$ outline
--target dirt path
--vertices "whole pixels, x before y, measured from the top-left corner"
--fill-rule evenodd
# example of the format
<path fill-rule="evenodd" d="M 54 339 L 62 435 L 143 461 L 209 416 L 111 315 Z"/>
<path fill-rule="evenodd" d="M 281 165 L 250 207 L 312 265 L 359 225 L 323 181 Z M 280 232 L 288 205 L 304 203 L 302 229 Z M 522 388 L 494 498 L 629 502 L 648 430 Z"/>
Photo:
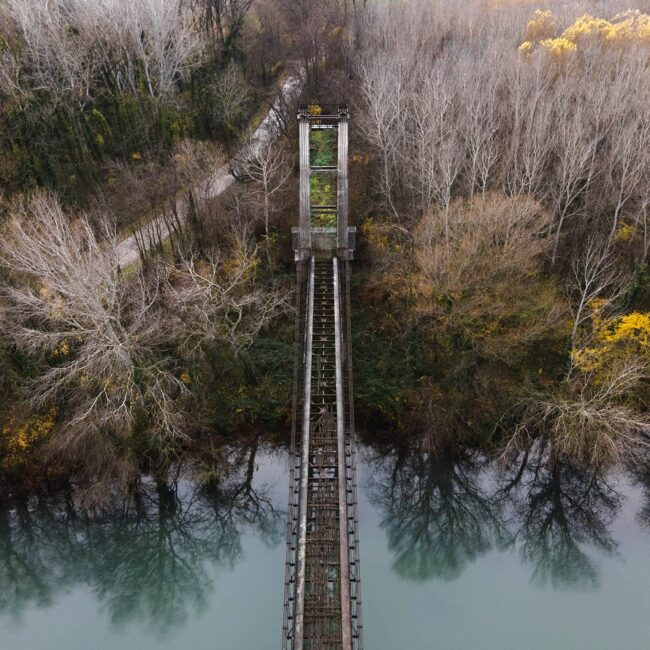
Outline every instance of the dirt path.
<path fill-rule="evenodd" d="M 170 235 L 170 224 L 162 213 L 148 222 L 118 244 L 117 253 L 120 266 L 124 268 L 138 261 L 139 257 L 138 242 L 148 250 L 160 241 L 165 241 Z M 298 90 L 302 82 L 298 75 L 290 75 L 284 81 L 281 86 L 277 97 L 270 109 L 251 137 L 251 147 L 256 150 L 275 136 L 280 125 L 278 114 L 282 107 Z M 224 192 L 236 180 L 231 173 L 229 164 L 224 164 L 211 175 L 201 182 L 201 195 L 204 200 L 214 199 Z M 183 195 L 177 199 L 175 207 L 178 220 L 181 224 L 185 222 L 188 216 L 188 199 Z"/>

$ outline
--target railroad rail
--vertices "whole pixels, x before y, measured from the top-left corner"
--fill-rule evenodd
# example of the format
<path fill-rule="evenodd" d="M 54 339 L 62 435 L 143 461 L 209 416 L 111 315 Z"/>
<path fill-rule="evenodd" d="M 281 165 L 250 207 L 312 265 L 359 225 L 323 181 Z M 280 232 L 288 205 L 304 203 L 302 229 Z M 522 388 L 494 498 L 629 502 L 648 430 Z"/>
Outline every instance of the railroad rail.
<path fill-rule="evenodd" d="M 341 106 L 337 114 L 310 114 L 305 107 L 299 111 L 300 163 L 300 199 L 299 226 L 293 230 L 297 277 L 296 293 L 297 315 L 295 350 L 293 407 L 282 650 L 362 650 L 362 630 L 358 525 L 356 493 L 356 460 L 354 442 L 354 415 L 352 395 L 352 354 L 350 340 L 350 262 L 353 256 L 355 231 L 348 226 L 348 111 Z M 311 131 L 336 130 L 336 164 L 319 164 L 310 145 Z M 311 189 L 318 174 L 334 174 L 336 178 L 336 205 L 313 202 Z M 334 153 L 326 147 L 326 159 Z M 324 226 L 322 214 L 328 215 Z"/>

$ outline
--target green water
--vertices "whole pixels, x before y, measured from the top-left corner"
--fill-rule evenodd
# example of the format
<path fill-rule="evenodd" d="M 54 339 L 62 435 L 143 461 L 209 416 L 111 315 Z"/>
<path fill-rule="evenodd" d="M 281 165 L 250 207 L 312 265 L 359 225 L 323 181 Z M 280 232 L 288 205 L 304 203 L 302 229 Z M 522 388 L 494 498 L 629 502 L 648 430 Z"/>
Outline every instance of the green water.
<path fill-rule="evenodd" d="M 603 478 L 564 465 L 552 466 L 535 452 L 505 468 L 485 465 L 480 459 L 455 460 L 414 450 L 363 449 L 360 455 L 360 521 L 365 650 L 486 649 L 647 650 L 650 646 L 650 465 Z M 219 487 L 200 487 L 187 469 L 164 491 L 144 483 L 138 502 L 106 515 L 83 516 L 65 499 L 31 499 L 0 509 L 0 649 L 5 650 L 70 650 L 177 649 L 270 650 L 280 647 L 287 475 L 285 452 L 253 447 L 234 449 Z"/>

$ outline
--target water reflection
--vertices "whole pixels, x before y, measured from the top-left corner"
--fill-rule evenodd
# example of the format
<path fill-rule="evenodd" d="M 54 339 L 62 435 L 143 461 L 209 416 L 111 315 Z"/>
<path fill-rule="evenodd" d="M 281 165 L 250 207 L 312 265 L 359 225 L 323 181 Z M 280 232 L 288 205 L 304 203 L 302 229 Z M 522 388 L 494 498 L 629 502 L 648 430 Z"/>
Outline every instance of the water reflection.
<path fill-rule="evenodd" d="M 599 583 L 598 567 L 588 552 L 594 550 L 605 556 L 615 552 L 617 545 L 610 532 L 610 527 L 621 506 L 621 496 L 608 482 L 606 477 L 592 469 L 579 468 L 561 459 L 551 459 L 542 445 L 521 453 L 513 469 L 502 476 L 496 497 L 509 513 L 508 521 L 512 543 L 519 548 L 523 560 L 532 566 L 532 581 L 542 586 L 557 588 L 596 588 Z"/>
<path fill-rule="evenodd" d="M 436 578 L 451 580 L 457 578 L 467 565 L 504 539 L 504 529 L 498 511 L 481 485 L 479 464 L 472 458 L 455 459 L 448 453 L 431 454 L 413 446 L 392 449 L 385 453 L 376 454 L 370 458 L 371 472 L 370 486 L 371 501 L 383 514 L 381 525 L 386 531 L 389 547 L 395 557 L 393 567 L 398 574 L 409 579 L 420 581 Z"/>
<path fill-rule="evenodd" d="M 642 501 L 642 505 L 637 515 L 637 519 L 642 527 L 650 531 L 650 452 L 646 452 L 643 457 L 637 458 L 634 463 L 630 463 L 629 471 L 634 483 L 641 488 L 643 497 Z"/>
<path fill-rule="evenodd" d="M 201 485 L 181 478 L 164 485 L 143 485 L 133 499 L 108 515 L 89 517 L 76 511 L 71 500 L 35 498 L 18 502 L 0 511 L 0 613 L 18 619 L 28 606 L 48 606 L 64 591 L 76 585 L 87 585 L 107 610 L 113 623 L 119 627 L 131 621 L 145 622 L 152 630 L 163 633 L 185 621 L 189 615 L 204 610 L 213 587 L 214 567 L 232 567 L 242 558 L 242 528 L 251 526 L 268 545 L 275 545 L 282 540 L 285 520 L 271 501 L 267 488 L 254 483 L 258 446 L 254 442 L 247 446 L 229 450 L 211 470 L 212 479 Z"/>
<path fill-rule="evenodd" d="M 42 510 L 43 506 L 39 499 L 30 509 L 26 502 L 19 502 L 11 513 L 8 509 L 0 508 L 0 586 L 0 612 L 6 612 L 17 618 L 28 605 L 44 606 L 50 604 L 59 585 L 65 588 L 65 575 L 53 574 L 50 570 L 50 560 L 56 556 L 54 549 L 56 545 L 53 538 L 49 533 L 48 521 L 32 517 L 33 509 Z M 48 520 L 50 512 L 47 507 L 45 514 Z"/>
<path fill-rule="evenodd" d="M 593 558 L 594 553 L 609 555 L 615 553 L 617 545 L 610 532 L 610 527 L 621 506 L 621 497 L 603 476 L 594 471 L 580 469 L 562 460 L 552 460 L 544 447 L 534 447 L 524 452 L 506 469 L 472 456 L 457 456 L 449 452 L 425 453 L 416 445 L 369 453 L 370 477 L 368 486 L 371 502 L 381 511 L 381 526 L 386 531 L 389 548 L 394 557 L 393 568 L 402 577 L 419 581 L 434 579 L 452 580 L 460 576 L 466 567 L 491 549 L 513 549 L 531 569 L 531 581 L 537 585 L 558 588 L 596 588 L 599 583 L 598 567 Z"/>

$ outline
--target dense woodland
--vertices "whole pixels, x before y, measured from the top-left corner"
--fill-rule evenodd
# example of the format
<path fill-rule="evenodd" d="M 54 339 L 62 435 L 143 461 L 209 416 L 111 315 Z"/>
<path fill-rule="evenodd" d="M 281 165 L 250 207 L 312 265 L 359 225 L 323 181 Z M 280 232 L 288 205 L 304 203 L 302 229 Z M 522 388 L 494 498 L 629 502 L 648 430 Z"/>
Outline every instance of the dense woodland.
<path fill-rule="evenodd" d="M 299 103 L 332 107 L 344 101 L 351 107 L 351 219 L 360 230 L 352 296 L 357 427 L 365 436 L 414 443 L 421 454 L 477 447 L 509 460 L 535 446 L 539 455 L 600 469 L 645 458 L 648 448 L 650 356 L 650 3 L 508 1 L 214 0 L 0 0 L 0 373 L 0 483 L 11 490 L 71 482 L 81 503 L 92 507 L 131 487 L 143 471 L 163 478 L 180 454 L 200 454 L 243 429 L 286 437 L 290 418 L 293 266 L 288 232 L 297 215 L 295 111 Z M 132 268 L 120 269 L 116 245 L 155 214 L 174 209 L 178 195 L 187 196 L 188 221 Z M 246 145 L 288 75 L 300 76 L 302 92 L 276 107 L 277 134 L 258 150 Z M 201 195 L 201 181 L 229 160 L 238 182 L 215 201 Z"/>

